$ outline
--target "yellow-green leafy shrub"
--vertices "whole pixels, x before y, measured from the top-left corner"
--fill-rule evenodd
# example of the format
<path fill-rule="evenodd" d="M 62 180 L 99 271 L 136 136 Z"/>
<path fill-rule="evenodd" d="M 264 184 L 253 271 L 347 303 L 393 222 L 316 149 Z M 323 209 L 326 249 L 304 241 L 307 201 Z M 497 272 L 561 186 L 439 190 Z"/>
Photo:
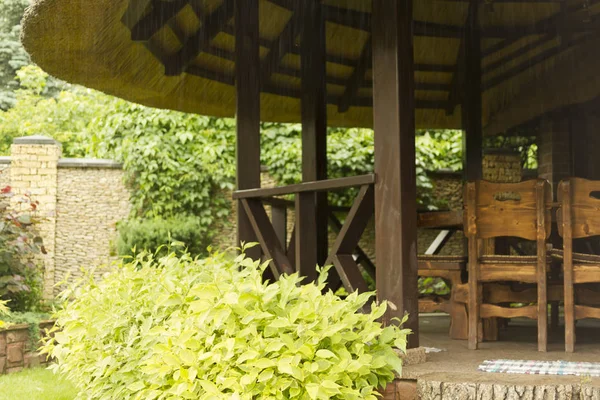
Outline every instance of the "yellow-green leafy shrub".
<path fill-rule="evenodd" d="M 179 257 L 172 255 L 156 259 L 148 255 L 141 255 L 97 283 L 89 279 L 68 295 L 75 298 L 56 314 L 58 330 L 54 341 L 46 344 L 45 350 L 57 359 L 55 369 L 67 374 L 81 389 L 80 398 L 105 399 L 376 399 L 376 389 L 394 379 L 394 371 L 401 371 L 401 362 L 392 347 L 405 348 L 407 331 L 394 326 L 383 328 L 377 320 L 385 311 L 385 305 L 373 305 L 370 313 L 358 313 L 372 294 L 353 294 L 343 300 L 330 293 L 322 294 L 327 270 L 321 271 L 319 283 L 301 286 L 297 275 L 287 276 L 274 283 L 262 283 L 261 274 L 266 265 L 260 265 L 243 256 L 234 258 L 216 254 L 206 259 L 193 259 L 187 255 Z"/>

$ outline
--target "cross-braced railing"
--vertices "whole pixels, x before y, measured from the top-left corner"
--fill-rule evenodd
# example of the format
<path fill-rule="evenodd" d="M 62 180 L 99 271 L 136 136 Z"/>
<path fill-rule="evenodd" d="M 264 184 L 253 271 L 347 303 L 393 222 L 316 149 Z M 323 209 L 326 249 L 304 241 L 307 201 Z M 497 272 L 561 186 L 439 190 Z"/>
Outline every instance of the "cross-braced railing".
<path fill-rule="evenodd" d="M 308 220 L 316 215 L 301 215 L 302 201 L 319 192 L 325 192 L 358 186 L 359 192 L 342 224 L 333 213 L 333 207 L 328 212 L 329 225 L 338 233 L 325 261 L 325 265 L 334 265 L 336 273 L 331 274 L 330 286 L 335 289 L 340 283 L 350 292 L 357 290 L 361 292 L 369 290 L 358 263 L 370 274 L 374 274 L 374 266 L 357 244 L 374 212 L 374 175 L 359 176 L 302 183 L 283 187 L 242 190 L 234 193 L 233 198 L 239 201 L 246 213 L 266 259 L 270 259 L 270 270 L 276 279 L 283 273 L 293 273 L 300 269 L 303 254 L 297 248 L 298 238 L 305 234 L 302 227 L 315 228 Z M 296 223 L 289 242 L 287 238 L 287 210 L 292 204 L 295 210 Z M 295 202 L 285 201 L 277 196 L 295 195 Z M 270 220 L 264 205 L 271 204 L 271 218 Z M 359 258 L 354 258 L 357 253 Z"/>

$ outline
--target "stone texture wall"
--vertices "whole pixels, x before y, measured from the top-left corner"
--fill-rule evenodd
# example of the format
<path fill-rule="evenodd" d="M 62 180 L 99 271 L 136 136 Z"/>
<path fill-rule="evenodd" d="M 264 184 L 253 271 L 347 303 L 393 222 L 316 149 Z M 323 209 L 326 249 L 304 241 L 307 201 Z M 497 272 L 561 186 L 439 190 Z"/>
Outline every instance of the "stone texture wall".
<path fill-rule="evenodd" d="M 16 208 L 23 207 L 28 208 L 26 204 L 19 203 L 21 196 L 26 195 L 31 195 L 31 200 L 40 202 L 37 208 L 41 221 L 37 226 L 43 239 L 47 254 L 43 257 L 44 269 L 44 298 L 51 299 L 53 292 L 55 264 L 56 212 L 58 163 L 61 153 L 61 145 L 52 139 L 40 136 L 32 136 L 15 139 L 11 148 L 10 184 L 15 195 L 12 199 L 11 206 Z"/>
<path fill-rule="evenodd" d="M 523 174 L 520 154 L 514 151 L 501 149 L 491 149 L 484 152 L 482 170 L 483 179 L 493 182 L 512 183 L 521 182 Z"/>
<path fill-rule="evenodd" d="M 48 363 L 48 359 L 45 355 L 39 354 L 36 350 L 42 343 L 34 343 L 29 332 L 29 324 L 18 324 L 2 330 L 0 330 L 0 374 L 5 374 L 18 372 L 25 368 L 42 367 L 46 367 Z M 40 322 L 40 335 L 42 335 L 54 325 L 53 321 Z"/>
<path fill-rule="evenodd" d="M 12 207 L 19 207 L 18 200 L 20 195 L 30 195 L 33 201 L 39 201 L 38 212 L 41 221 L 38 227 L 48 254 L 40 257 L 44 270 L 44 298 L 50 299 L 61 289 L 55 285 L 69 276 L 73 279 L 80 275 L 82 267 L 86 269 L 105 266 L 115 259 L 112 255 L 113 242 L 116 238 L 116 223 L 128 216 L 130 208 L 129 201 L 129 193 L 123 182 L 123 172 L 120 164 L 107 160 L 65 159 L 61 158 L 61 145 L 52 139 L 40 136 L 16 138 L 11 149 L 11 157 L 0 158 L 0 187 L 11 186 L 15 195 Z"/>
<path fill-rule="evenodd" d="M 0 188 L 7 187 L 10 183 L 10 157 L 0 157 Z"/>
<path fill-rule="evenodd" d="M 56 222 L 55 282 L 62 282 L 69 274 L 73 279 L 82 275 L 82 268 L 97 266 L 107 266 L 118 259 L 112 250 L 117 236 L 116 222 L 127 217 L 130 209 L 129 194 L 123 182 L 123 173 L 120 165 L 112 162 L 93 162 L 82 160 L 73 160 L 61 159 L 58 165 L 57 218 Z M 101 274 L 106 269 L 100 268 L 96 274 Z"/>

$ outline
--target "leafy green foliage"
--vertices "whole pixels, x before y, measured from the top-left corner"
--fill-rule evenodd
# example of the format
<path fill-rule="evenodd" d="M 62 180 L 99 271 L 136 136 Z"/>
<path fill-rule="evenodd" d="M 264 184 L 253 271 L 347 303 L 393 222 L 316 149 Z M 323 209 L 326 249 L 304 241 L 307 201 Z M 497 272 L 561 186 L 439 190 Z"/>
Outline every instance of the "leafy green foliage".
<path fill-rule="evenodd" d="M 21 196 L 18 200 L 21 209 L 10 208 L 10 201 L 14 195 L 10 187 L 6 187 L 0 190 L 0 299 L 9 301 L 9 306 L 14 311 L 26 311 L 36 308 L 41 298 L 41 270 L 36 255 L 44 251 L 42 240 L 37 231 L 35 224 L 39 221 L 36 215 L 38 203 L 31 200 L 28 195 Z"/>
<path fill-rule="evenodd" d="M 285 276 L 273 283 L 262 282 L 262 271 L 267 267 L 242 256 L 232 259 L 219 253 L 202 261 L 172 254 L 158 259 L 143 254 L 109 275 L 99 284 L 90 278 L 75 290 L 63 293 L 64 298 L 75 298 L 57 313 L 57 330 L 54 338 L 43 349 L 57 359 L 54 370 L 65 374 L 80 386 L 80 399 L 263 399 L 376 399 L 375 390 L 392 380 L 402 364 L 392 346 L 405 350 L 407 332 L 394 325 L 383 328 L 377 320 L 385 312 L 386 304 L 373 305 L 371 313 L 358 313 L 374 294 L 351 294 L 344 301 L 330 292 L 323 294 L 326 271 L 322 271 L 317 284 L 300 285 L 298 275 Z"/>
<path fill-rule="evenodd" d="M 17 70 L 29 63 L 29 57 L 22 46 L 19 39 L 21 30 L 20 25 L 20 21 L 25 9 L 29 5 L 29 0 L 0 0 L 0 103 L 0 109 L 7 109 L 14 105 L 15 98 L 14 93 L 16 83 L 14 79 Z"/>
<path fill-rule="evenodd" d="M 101 93 L 79 87 L 73 87 L 69 90 L 62 91 L 54 97 L 45 96 L 50 80 L 47 74 L 37 67 L 27 66 L 17 71 L 17 77 L 21 87 L 16 91 L 16 100 L 14 107 L 4 112 L 0 111 L 0 154 L 8 154 L 12 142 L 15 137 L 43 134 L 54 138 L 63 144 L 63 157 L 82 157 L 87 154 L 90 140 L 88 125 L 97 117 L 101 118 L 107 104 L 114 99 Z"/>
<path fill-rule="evenodd" d="M 133 248 L 138 252 L 145 251 L 155 254 L 166 255 L 170 249 L 165 244 L 174 241 L 182 243 L 186 249 L 192 256 L 201 255 L 206 255 L 206 249 L 210 245 L 209 236 L 206 226 L 203 226 L 199 219 L 194 217 L 180 215 L 167 219 L 156 218 L 148 219 L 136 219 L 125 221 L 119 224 L 119 239 L 117 245 L 118 254 L 122 256 L 134 256 Z"/>
<path fill-rule="evenodd" d="M 14 106 L 16 101 L 16 91 L 18 84 L 15 80 L 18 70 L 31 64 L 29 56 L 23 47 L 20 41 L 20 36 L 21 30 L 20 21 L 26 8 L 30 4 L 30 0 L 0 0 L 0 110 L 7 110 Z M 69 87 L 69 85 L 52 77 L 48 78 L 42 94 L 46 97 L 52 97 L 65 88 Z"/>
<path fill-rule="evenodd" d="M 134 206 L 134 217 L 170 217 L 180 214 L 197 216 L 205 227 L 211 226 L 215 219 L 225 216 L 228 211 L 228 200 L 222 194 L 222 189 L 233 189 L 235 161 L 231 145 L 234 141 L 233 129 L 225 125 L 223 130 L 214 124 L 215 119 L 165 110 L 152 109 L 120 100 L 113 100 L 104 111 L 104 118 L 96 118 L 90 127 L 94 142 L 94 153 L 123 161 L 128 180 L 133 191 L 131 199 Z"/>

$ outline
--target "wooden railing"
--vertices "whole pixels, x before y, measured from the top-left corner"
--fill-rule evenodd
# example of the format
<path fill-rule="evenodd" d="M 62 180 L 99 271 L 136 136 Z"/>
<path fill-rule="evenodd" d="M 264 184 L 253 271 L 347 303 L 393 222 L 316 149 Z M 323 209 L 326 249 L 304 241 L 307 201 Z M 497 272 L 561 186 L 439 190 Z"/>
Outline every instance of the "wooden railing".
<path fill-rule="evenodd" d="M 298 214 L 302 200 L 319 192 L 324 192 L 358 186 L 359 192 L 342 224 L 332 213 L 333 208 L 329 208 L 329 222 L 338 233 L 326 259 L 325 265 L 334 265 L 336 274 L 332 274 L 331 286 L 336 287 L 341 283 L 350 293 L 356 290 L 363 292 L 369 290 L 354 256 L 361 236 L 374 211 L 374 175 L 363 175 L 352 177 L 309 182 L 281 187 L 243 190 L 234 192 L 233 199 L 238 200 L 246 212 L 253 230 L 257 237 L 265 258 L 269 259 L 271 272 L 276 279 L 283 273 L 294 273 L 302 261 L 301 251 L 296 251 L 298 240 L 304 234 L 301 223 L 296 223 L 291 239 L 287 241 L 287 209 L 293 204 L 297 222 L 302 222 L 302 216 Z M 294 203 L 275 197 L 295 195 Z M 269 220 L 264 204 L 271 204 L 271 220 Z M 361 262 L 366 263 L 369 258 L 365 256 Z M 340 282 L 336 285 L 336 279 Z"/>
<path fill-rule="evenodd" d="M 307 195 L 352 187 L 359 187 L 359 192 L 351 207 L 329 206 L 327 211 L 329 228 L 338 235 L 330 248 L 325 265 L 332 265 L 336 268 L 329 286 L 335 290 L 341 285 L 350 292 L 357 290 L 360 292 L 367 291 L 368 287 L 362 273 L 364 270 L 374 281 L 375 277 L 375 265 L 368 255 L 359 245 L 359 240 L 374 212 L 374 175 L 363 175 L 354 177 L 333 179 L 272 188 L 263 188 L 237 191 L 232 195 L 246 211 L 265 258 L 271 260 L 270 268 L 274 278 L 278 278 L 281 273 L 295 273 L 301 254 L 296 253 L 296 237 L 301 234 L 302 224 L 296 224 L 288 239 L 288 210 L 294 210 L 297 219 L 297 206 L 300 193 Z M 442 230 L 428 248 L 426 254 L 438 254 L 454 233 L 462 228 L 462 211 L 450 211 L 448 212 L 427 212 L 418 214 L 418 227 L 423 228 L 437 228 Z M 271 209 L 270 220 L 264 206 L 269 205 Z M 288 200 L 280 197 L 294 195 L 295 201 Z M 341 213 L 347 215 L 342 223 L 338 217 Z"/>

